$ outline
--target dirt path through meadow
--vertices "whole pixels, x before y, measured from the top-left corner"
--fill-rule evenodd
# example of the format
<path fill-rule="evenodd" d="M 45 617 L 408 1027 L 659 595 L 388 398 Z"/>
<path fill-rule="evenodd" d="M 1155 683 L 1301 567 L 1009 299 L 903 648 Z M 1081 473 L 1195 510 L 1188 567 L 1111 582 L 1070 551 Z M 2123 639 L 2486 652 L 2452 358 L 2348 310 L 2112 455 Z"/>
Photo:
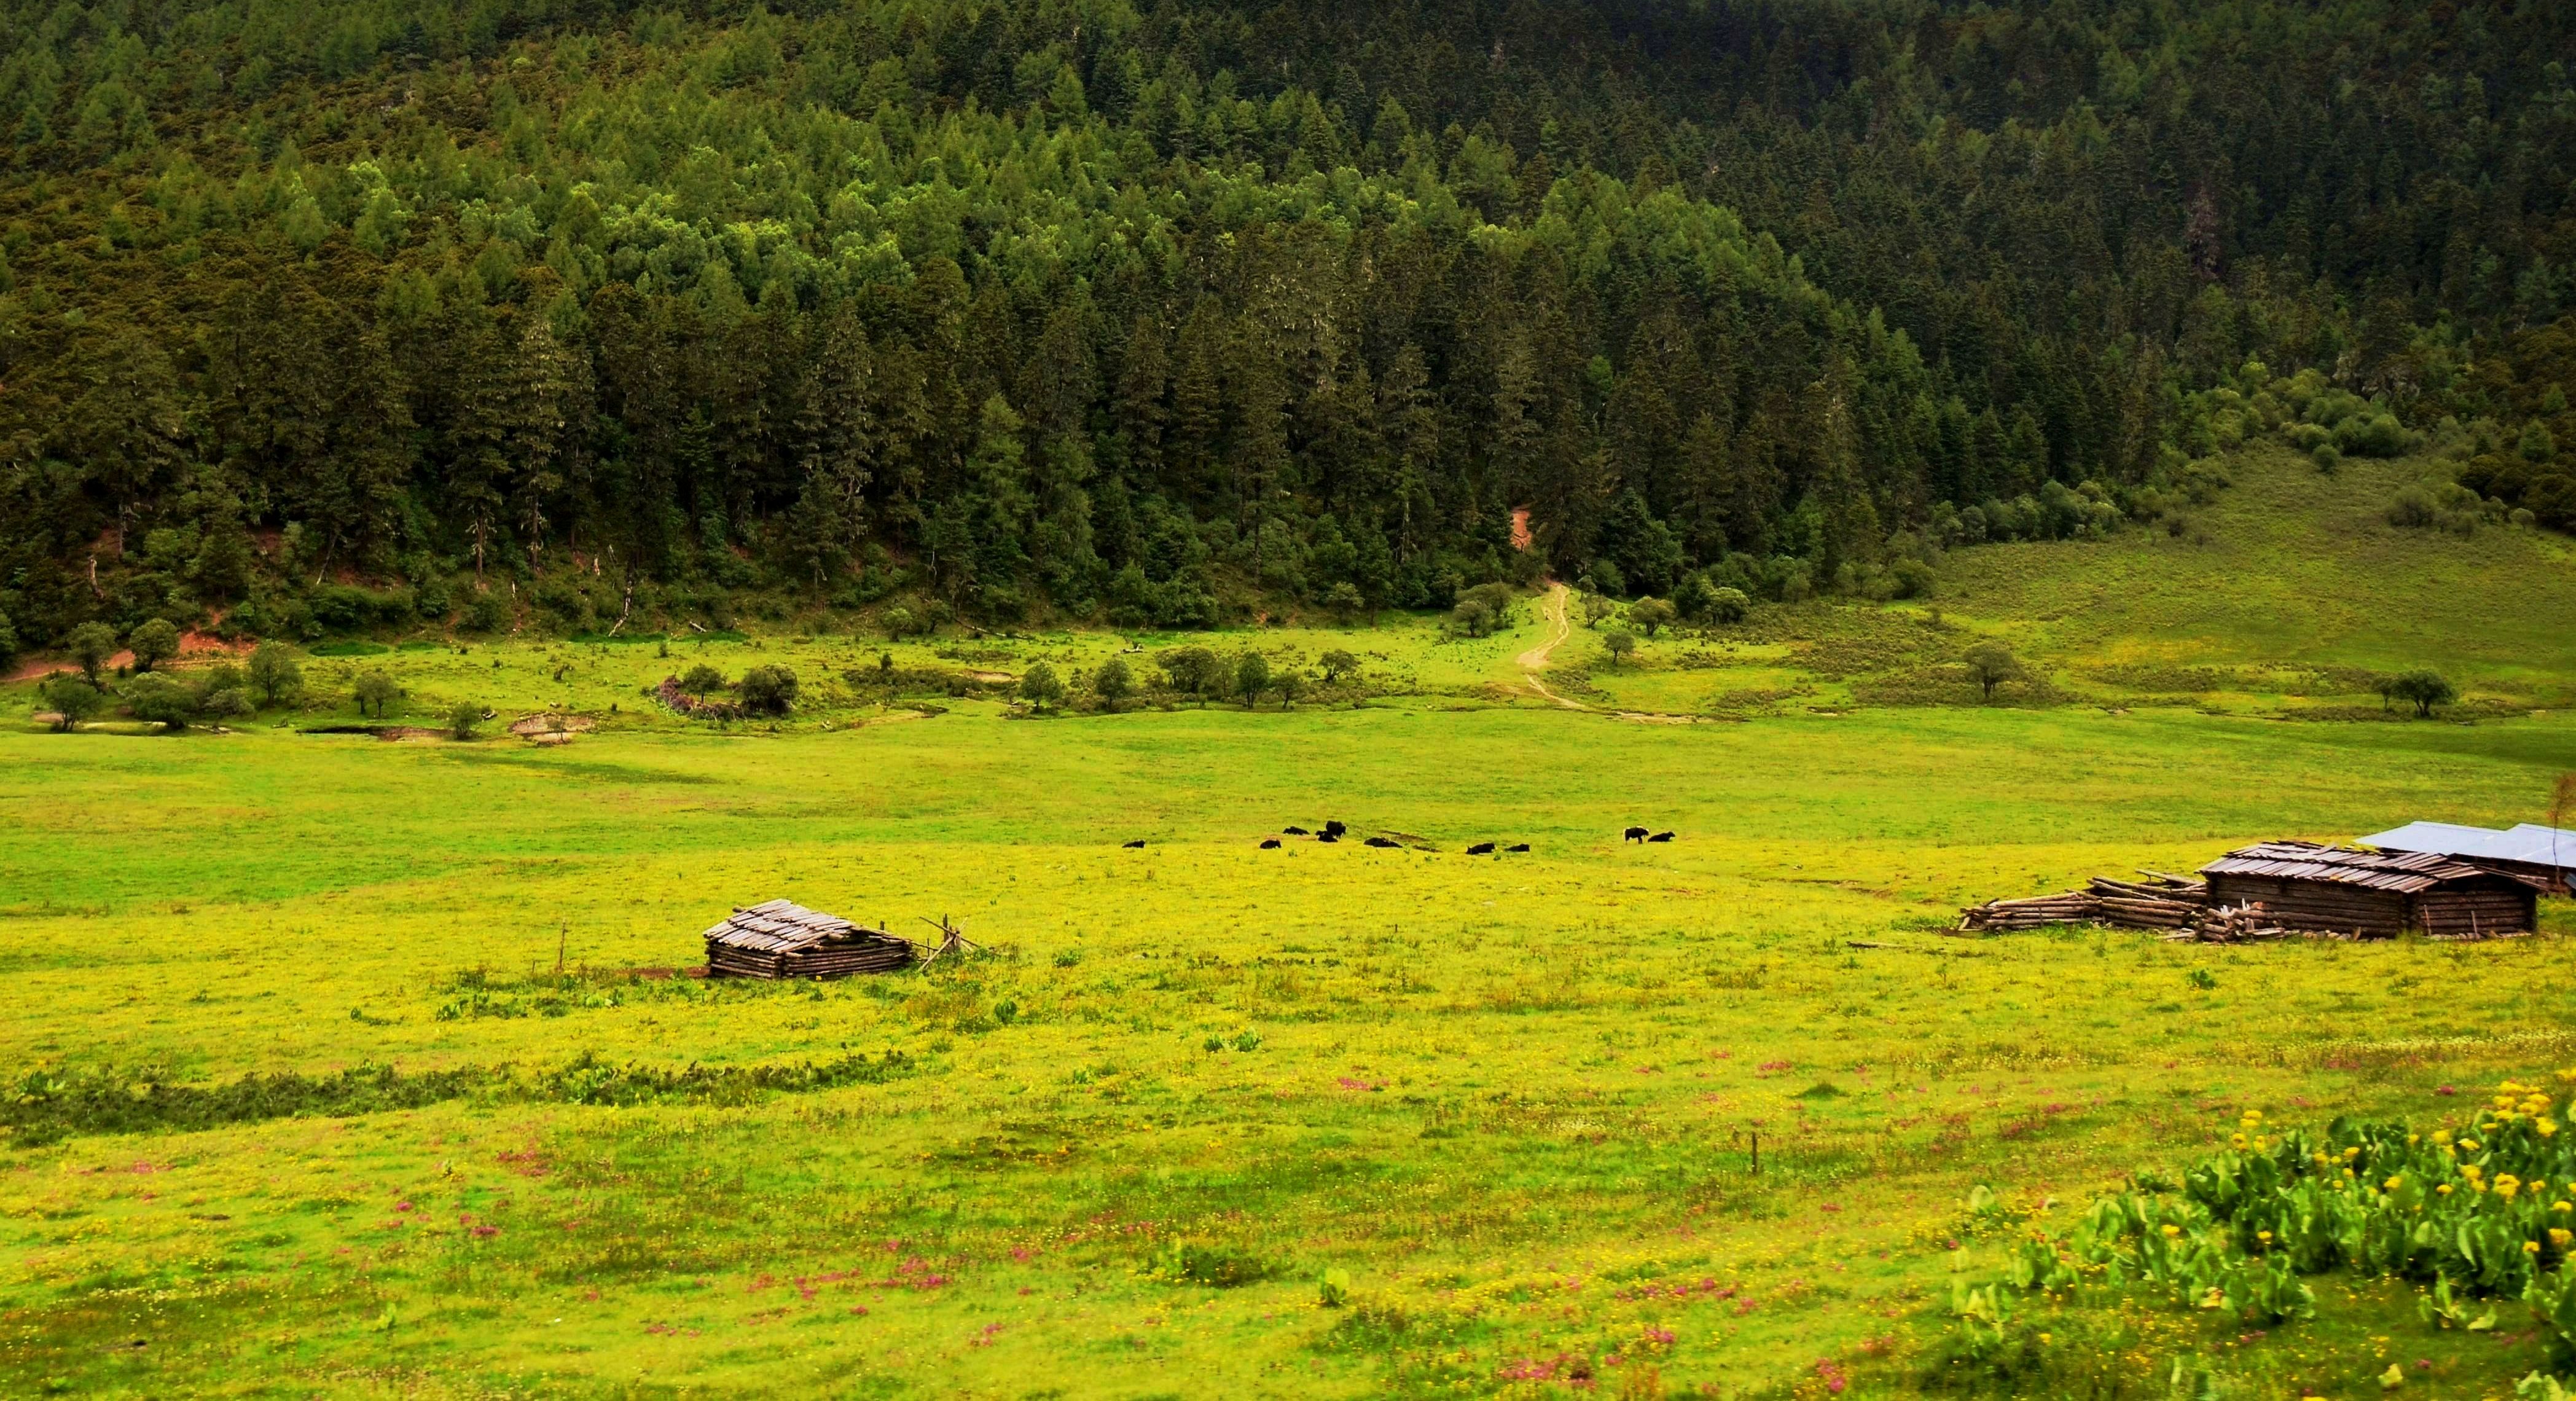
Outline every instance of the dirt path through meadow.
<path fill-rule="evenodd" d="M 1695 722 L 1693 716 L 1630 711 L 1603 710 L 1558 694 L 1546 687 L 1541 677 L 1555 649 L 1569 640 L 1571 632 L 1569 616 L 1570 589 L 1562 583 L 1551 582 L 1549 593 L 1540 601 L 1542 615 L 1551 627 L 1548 639 L 1519 655 L 1516 661 L 1525 672 L 1524 681 L 1531 691 L 1561 707 L 1585 713 L 1603 715 L 1638 723 L 1687 725 Z"/>
<path fill-rule="evenodd" d="M 1565 708 L 1586 712 L 1593 708 L 1551 692 L 1540 678 L 1554 650 L 1569 639 L 1571 630 L 1568 614 L 1570 591 L 1565 584 L 1552 582 L 1548 593 L 1540 602 L 1542 614 L 1549 625 L 1550 633 L 1545 641 L 1519 655 L 1516 662 L 1524 670 L 1526 684 L 1537 694 Z"/>

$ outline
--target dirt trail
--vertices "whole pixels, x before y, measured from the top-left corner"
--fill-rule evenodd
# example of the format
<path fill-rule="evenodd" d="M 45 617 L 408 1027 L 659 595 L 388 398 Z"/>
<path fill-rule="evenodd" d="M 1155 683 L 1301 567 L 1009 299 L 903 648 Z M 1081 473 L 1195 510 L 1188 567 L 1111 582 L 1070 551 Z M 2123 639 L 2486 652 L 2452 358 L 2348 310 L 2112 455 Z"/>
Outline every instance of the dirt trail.
<path fill-rule="evenodd" d="M 1604 710 L 1555 693 L 1545 686 L 1541 676 L 1556 648 L 1568 641 L 1572 632 L 1569 617 L 1570 589 L 1562 583 L 1551 582 L 1550 590 L 1540 602 L 1541 612 L 1551 629 L 1548 638 L 1539 645 L 1520 654 L 1516 662 L 1525 671 L 1524 682 L 1531 691 L 1561 707 L 1583 713 L 1603 715 L 1637 723 L 1685 725 L 1695 723 L 1695 717 L 1645 712 Z"/>
<path fill-rule="evenodd" d="M 1547 640 L 1519 655 L 1516 662 L 1524 671 L 1526 684 L 1537 694 L 1564 708 L 1587 712 L 1593 708 L 1551 692 L 1540 678 L 1554 650 L 1569 639 L 1571 630 L 1568 614 L 1570 591 L 1563 583 L 1552 583 L 1549 592 L 1541 601 L 1541 611 L 1551 630 Z"/>

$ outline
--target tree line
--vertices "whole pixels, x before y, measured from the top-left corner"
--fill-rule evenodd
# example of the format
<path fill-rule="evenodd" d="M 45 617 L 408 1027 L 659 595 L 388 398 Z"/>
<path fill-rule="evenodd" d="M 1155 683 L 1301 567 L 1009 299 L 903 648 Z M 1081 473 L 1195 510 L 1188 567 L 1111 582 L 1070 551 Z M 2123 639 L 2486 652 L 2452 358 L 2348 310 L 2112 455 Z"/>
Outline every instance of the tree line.
<path fill-rule="evenodd" d="M 1141 626 L 1203 626 L 1263 596 L 1338 608 L 1448 607 L 1471 586 L 1542 567 L 1622 592 L 1900 590 L 1904 564 L 1941 540 L 2091 533 L 2173 494 L 2260 377 L 2309 370 L 2392 424 L 2497 421 L 2463 488 L 2567 523 L 2576 495 L 2545 421 L 2568 264 L 2576 98 L 2557 64 L 2571 22 L 2550 7 L 2014 5 L 1271 4 L 1038 0 L 649 8 L 555 0 L 316 5 L 0 5 L 0 160 L 0 605 L 24 646 L 54 645 L 84 621 L 211 620 L 278 634 L 429 620 L 498 627 L 532 609 L 571 630 L 775 593 L 1001 619 L 1041 609 Z"/>

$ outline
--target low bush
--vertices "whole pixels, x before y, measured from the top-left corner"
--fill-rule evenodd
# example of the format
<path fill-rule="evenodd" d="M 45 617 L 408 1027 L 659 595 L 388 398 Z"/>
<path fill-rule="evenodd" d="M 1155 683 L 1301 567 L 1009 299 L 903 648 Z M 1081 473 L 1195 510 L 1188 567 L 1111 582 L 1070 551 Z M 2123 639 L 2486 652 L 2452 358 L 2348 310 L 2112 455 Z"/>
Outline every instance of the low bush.
<path fill-rule="evenodd" d="M 912 1062 L 900 1051 L 877 1056 L 854 1052 L 834 1059 L 733 1066 L 610 1064 L 587 1052 L 559 1065 L 521 1069 L 507 1065 L 404 1072 L 393 1066 L 362 1066 L 319 1076 L 250 1074 L 228 1083 L 195 1086 L 105 1072 L 28 1070 L 0 1103 L 0 1120 L 18 1146 L 41 1145 L 77 1135 L 197 1131 L 222 1125 L 291 1117 L 347 1117 L 477 1096 L 499 1102 L 544 1102 L 613 1105 L 660 1103 L 739 1104 L 771 1092 L 804 1092 L 886 1081 L 910 1072 Z"/>

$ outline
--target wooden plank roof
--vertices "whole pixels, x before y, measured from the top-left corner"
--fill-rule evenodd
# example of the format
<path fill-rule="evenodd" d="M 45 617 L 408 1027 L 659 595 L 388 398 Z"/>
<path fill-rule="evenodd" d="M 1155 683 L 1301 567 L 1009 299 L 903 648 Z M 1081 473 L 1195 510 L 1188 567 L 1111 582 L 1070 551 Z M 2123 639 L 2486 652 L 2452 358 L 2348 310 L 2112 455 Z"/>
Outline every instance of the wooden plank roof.
<path fill-rule="evenodd" d="M 2373 852 L 2292 841 L 2261 843 L 2234 851 L 2202 868 L 2203 875 L 2235 875 L 2332 883 L 2411 895 L 2460 879 L 2497 876 L 2531 884 L 2522 878 L 2432 852 L 2396 853 Z"/>
<path fill-rule="evenodd" d="M 807 909 L 784 899 L 775 899 L 755 906 L 738 908 L 727 918 L 707 930 L 704 937 L 711 943 L 768 953 L 794 953 L 823 945 L 896 939 L 884 931 L 865 928 L 840 917 Z"/>

